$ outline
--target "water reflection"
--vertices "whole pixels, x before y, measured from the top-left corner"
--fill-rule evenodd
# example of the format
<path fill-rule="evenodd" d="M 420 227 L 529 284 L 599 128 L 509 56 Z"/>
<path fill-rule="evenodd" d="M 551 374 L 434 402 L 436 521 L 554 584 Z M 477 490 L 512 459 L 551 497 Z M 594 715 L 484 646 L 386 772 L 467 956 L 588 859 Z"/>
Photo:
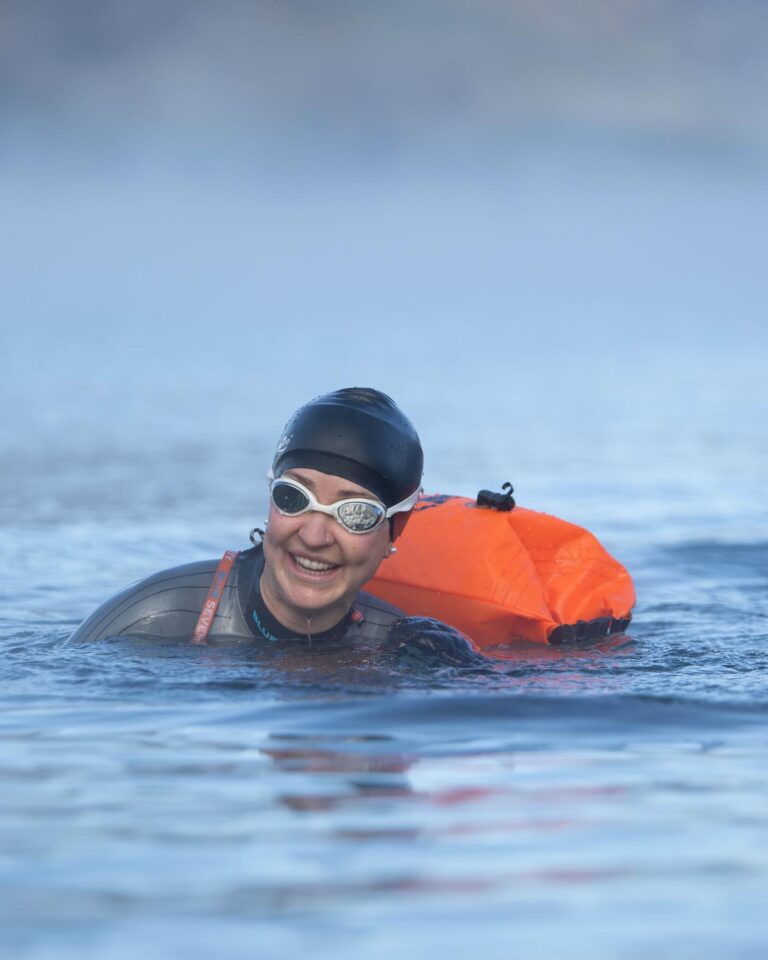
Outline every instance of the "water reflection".
<path fill-rule="evenodd" d="M 585 804 L 620 801 L 630 796 L 627 787 L 621 784 L 584 784 L 550 787 L 525 785 L 529 772 L 515 778 L 516 757 L 509 754 L 488 758 L 489 764 L 478 763 L 478 755 L 434 759 L 409 751 L 365 753 L 367 737 L 355 737 L 356 750 L 324 746 L 322 738 L 290 737 L 291 745 L 265 746 L 260 749 L 284 773 L 307 776 L 300 791 L 286 791 L 275 797 L 276 802 L 292 811 L 308 814 L 333 812 L 363 817 L 378 811 L 386 823 L 334 824 L 328 830 L 329 839 L 358 843 L 445 839 L 500 834 L 518 834 L 525 837 L 596 827 L 595 816 L 585 815 Z M 425 789 L 417 784 L 419 779 L 435 779 L 435 768 L 448 768 L 451 778 L 468 773 L 480 781 L 491 773 L 501 782 L 456 784 Z M 555 766 L 563 760 L 547 755 L 538 760 L 526 759 L 526 770 Z M 328 775 L 353 774 L 349 777 L 332 778 L 329 792 Z M 386 742 L 386 738 L 371 738 L 377 747 Z M 405 822 L 416 814 L 419 823 Z M 432 768 L 422 777 L 420 767 Z M 434 817 L 429 810 L 441 811 Z M 323 786 L 317 789 L 319 775 Z"/>

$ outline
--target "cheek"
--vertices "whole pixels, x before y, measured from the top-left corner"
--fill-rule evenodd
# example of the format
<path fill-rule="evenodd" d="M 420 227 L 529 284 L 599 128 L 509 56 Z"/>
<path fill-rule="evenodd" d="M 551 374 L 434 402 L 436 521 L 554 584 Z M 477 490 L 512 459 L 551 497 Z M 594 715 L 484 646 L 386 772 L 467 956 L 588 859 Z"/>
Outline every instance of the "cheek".
<path fill-rule="evenodd" d="M 377 532 L 369 538 L 356 538 L 364 542 L 352 544 L 355 561 L 358 566 L 366 571 L 369 576 L 373 574 L 388 552 L 389 541 L 387 528 L 382 528 L 381 532 Z"/>
<path fill-rule="evenodd" d="M 271 549 L 285 541 L 291 534 L 295 525 L 295 520 L 284 516 L 277 512 L 274 507 L 270 507 L 263 543 L 266 555 Z"/>

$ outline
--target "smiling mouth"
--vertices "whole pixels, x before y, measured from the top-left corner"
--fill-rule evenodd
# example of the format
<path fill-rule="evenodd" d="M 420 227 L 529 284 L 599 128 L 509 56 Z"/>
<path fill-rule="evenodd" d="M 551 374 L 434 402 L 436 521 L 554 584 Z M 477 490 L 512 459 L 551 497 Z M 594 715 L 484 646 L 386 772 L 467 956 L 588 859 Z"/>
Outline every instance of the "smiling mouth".
<path fill-rule="evenodd" d="M 338 565 L 328 563 L 311 559 L 294 554 L 291 555 L 295 563 L 301 570 L 312 573 L 326 573 L 338 569 Z"/>

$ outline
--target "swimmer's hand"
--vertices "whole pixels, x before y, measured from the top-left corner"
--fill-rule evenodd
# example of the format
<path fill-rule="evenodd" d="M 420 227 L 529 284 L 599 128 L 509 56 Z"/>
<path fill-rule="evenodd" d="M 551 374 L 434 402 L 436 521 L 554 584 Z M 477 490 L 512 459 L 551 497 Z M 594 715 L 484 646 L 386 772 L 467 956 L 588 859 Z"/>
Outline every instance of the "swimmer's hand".
<path fill-rule="evenodd" d="M 380 650 L 381 657 L 399 667 L 411 669 L 438 669 L 444 667 L 467 669 L 489 668 L 492 663 L 473 649 L 468 640 L 457 630 L 431 618 L 407 617 L 396 621 L 392 626 L 387 637 Z"/>

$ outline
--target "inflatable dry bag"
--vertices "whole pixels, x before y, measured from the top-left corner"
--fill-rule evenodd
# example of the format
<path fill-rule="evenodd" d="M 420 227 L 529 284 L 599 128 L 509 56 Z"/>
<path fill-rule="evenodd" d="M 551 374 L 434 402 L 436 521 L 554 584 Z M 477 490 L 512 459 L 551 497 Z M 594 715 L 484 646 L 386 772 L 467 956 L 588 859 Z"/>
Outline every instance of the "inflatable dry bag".
<path fill-rule="evenodd" d="M 476 500 L 456 496 L 434 495 L 423 497 L 416 506 L 398 543 L 398 552 L 381 564 L 375 578 L 366 585 L 366 590 L 404 610 L 409 615 L 434 617 L 462 631 L 481 650 L 518 641 L 560 644 L 591 640 L 626 631 L 636 596 L 630 575 L 587 530 L 550 515 L 515 506 L 510 490 L 506 495 L 481 491 Z"/>

